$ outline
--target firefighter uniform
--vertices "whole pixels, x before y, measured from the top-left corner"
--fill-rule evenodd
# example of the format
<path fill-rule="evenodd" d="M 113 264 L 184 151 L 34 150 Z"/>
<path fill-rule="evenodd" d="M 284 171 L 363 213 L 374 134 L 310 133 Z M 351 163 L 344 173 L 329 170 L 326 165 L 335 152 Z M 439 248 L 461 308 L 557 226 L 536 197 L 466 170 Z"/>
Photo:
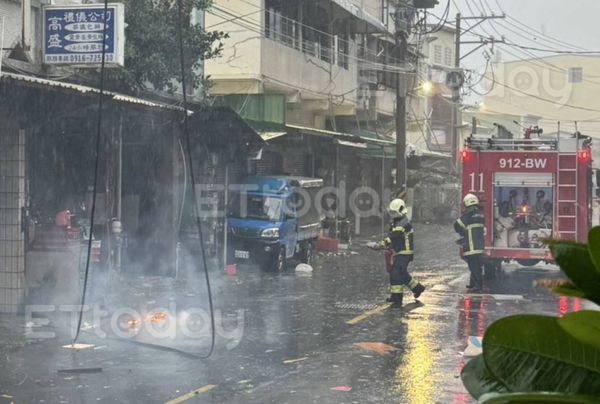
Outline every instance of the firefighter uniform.
<path fill-rule="evenodd" d="M 387 300 L 401 307 L 404 291 L 412 291 L 417 299 L 426 288 L 410 276 L 408 269 L 409 263 L 413 260 L 414 250 L 414 246 L 413 237 L 414 233 L 412 225 L 404 213 L 399 217 L 394 218 L 391 224 L 388 237 L 379 243 L 381 248 L 390 248 L 393 253 L 393 260 L 392 269 L 390 275 L 390 298 Z"/>
<path fill-rule="evenodd" d="M 460 235 L 463 249 L 463 256 L 468 265 L 470 272 L 470 284 L 466 287 L 481 291 L 483 284 L 483 263 L 485 224 L 484 217 L 479 208 L 477 199 L 472 199 L 467 202 L 467 196 L 465 202 L 466 208 L 463 214 L 454 224 L 455 231 Z"/>

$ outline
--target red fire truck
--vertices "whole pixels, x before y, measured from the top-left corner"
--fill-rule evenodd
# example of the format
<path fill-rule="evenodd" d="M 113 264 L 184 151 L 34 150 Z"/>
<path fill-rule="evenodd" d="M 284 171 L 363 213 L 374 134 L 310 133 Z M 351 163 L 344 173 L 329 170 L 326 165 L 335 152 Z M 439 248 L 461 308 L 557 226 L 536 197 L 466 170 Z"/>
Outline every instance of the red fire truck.
<path fill-rule="evenodd" d="M 505 139 L 473 135 L 466 140 L 464 149 L 460 153 L 463 165 L 462 194 L 473 193 L 479 197 L 486 222 L 485 250 L 486 260 L 486 273 L 499 269 L 502 262 L 514 260 L 525 266 L 532 266 L 541 261 L 552 262 L 552 255 L 543 240 L 549 238 L 585 242 L 591 225 L 593 191 L 591 157 L 591 139 L 578 133 L 568 137 L 558 136 L 554 138 L 539 137 L 533 138 L 529 129 L 523 139 Z"/>

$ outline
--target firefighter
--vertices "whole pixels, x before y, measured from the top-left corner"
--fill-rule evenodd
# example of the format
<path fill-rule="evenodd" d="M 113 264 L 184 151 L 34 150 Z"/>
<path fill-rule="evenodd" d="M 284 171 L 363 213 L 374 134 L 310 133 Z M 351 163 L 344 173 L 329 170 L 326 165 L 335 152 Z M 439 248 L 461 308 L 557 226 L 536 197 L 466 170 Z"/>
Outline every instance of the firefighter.
<path fill-rule="evenodd" d="M 387 301 L 393 303 L 393 307 L 402 307 L 403 295 L 405 291 L 411 291 L 417 300 L 426 288 L 423 285 L 411 277 L 408 271 L 409 264 L 413 259 L 414 248 L 413 239 L 413 228 L 411 223 L 407 216 L 407 210 L 405 203 L 402 199 L 396 198 L 390 203 L 389 209 L 392 220 L 388 237 L 378 243 L 380 248 L 391 248 L 393 255 L 393 260 L 392 269 L 390 275 L 390 296 Z"/>
<path fill-rule="evenodd" d="M 470 272 L 470 281 L 467 288 L 474 292 L 481 292 L 483 287 L 483 263 L 485 223 L 483 214 L 480 210 L 478 197 L 472 194 L 468 194 L 464 197 L 463 202 L 465 209 L 463 214 L 454 224 L 455 231 L 461 236 L 461 242 L 463 249 L 463 256 L 468 265 Z"/>

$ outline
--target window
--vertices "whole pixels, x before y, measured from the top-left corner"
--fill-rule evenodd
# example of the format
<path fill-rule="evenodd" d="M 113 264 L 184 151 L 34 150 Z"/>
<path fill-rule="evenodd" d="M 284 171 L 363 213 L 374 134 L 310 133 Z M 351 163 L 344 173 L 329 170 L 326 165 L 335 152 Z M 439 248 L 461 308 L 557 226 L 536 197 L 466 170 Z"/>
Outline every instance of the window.
<path fill-rule="evenodd" d="M 381 19 L 383 23 L 386 27 L 389 27 L 389 12 L 390 14 L 389 5 L 389 0 L 381 0 Z"/>
<path fill-rule="evenodd" d="M 442 46 L 440 45 L 434 45 L 433 54 L 433 63 L 436 64 L 441 64 L 442 62 Z"/>
<path fill-rule="evenodd" d="M 452 66 L 453 64 L 453 54 L 452 49 L 451 49 L 447 47 L 445 48 L 444 59 L 444 64 L 447 66 Z"/>
<path fill-rule="evenodd" d="M 573 68 L 569 68 L 568 75 L 569 73 L 569 83 L 582 83 L 583 79 L 583 68 L 579 67 L 571 67 Z"/>

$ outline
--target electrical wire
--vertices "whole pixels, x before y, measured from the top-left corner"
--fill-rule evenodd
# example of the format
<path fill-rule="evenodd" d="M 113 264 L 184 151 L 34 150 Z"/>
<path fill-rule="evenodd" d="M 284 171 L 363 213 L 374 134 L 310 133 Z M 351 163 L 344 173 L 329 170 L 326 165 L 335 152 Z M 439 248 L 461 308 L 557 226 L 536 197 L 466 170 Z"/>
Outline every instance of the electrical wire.
<path fill-rule="evenodd" d="M 80 334 L 86 298 L 93 241 L 93 235 L 95 222 L 96 204 L 96 200 L 98 188 L 99 166 L 99 160 L 101 148 L 101 137 L 103 114 L 104 86 L 104 79 L 106 52 L 107 30 L 106 18 L 108 14 L 108 0 L 104 0 L 104 12 L 102 17 L 103 27 L 102 53 L 101 58 L 100 75 L 97 122 L 96 133 L 95 156 L 93 184 L 91 209 L 90 216 L 90 229 L 88 237 L 87 253 L 84 278 L 83 283 L 83 287 L 78 315 L 78 320 L 75 335 L 73 339 L 73 344 L 76 343 Z"/>
<path fill-rule="evenodd" d="M 496 6 L 497 4 L 499 10 L 501 10 L 503 14 L 507 16 L 507 19 L 511 20 L 519 24 L 521 26 L 517 26 L 515 23 L 510 23 L 517 28 L 521 29 L 525 28 L 530 31 L 534 32 L 545 38 L 549 42 L 553 42 L 560 46 L 565 46 L 574 49 L 585 50 L 585 49 L 577 45 L 572 44 L 568 42 L 563 41 L 553 37 L 538 30 L 510 15 L 504 12 L 498 0 L 495 0 Z"/>
<path fill-rule="evenodd" d="M 184 24 L 183 15 L 183 0 L 177 0 L 178 14 L 178 27 L 177 27 L 179 43 L 180 71 L 181 75 L 183 118 L 183 133 L 185 140 L 188 153 L 188 160 L 190 177 L 195 217 L 199 239 L 200 249 L 202 256 L 202 262 L 204 270 L 210 314 L 211 328 L 211 342 L 209 350 L 205 355 L 198 357 L 201 359 L 206 359 L 210 357 L 214 350 L 216 337 L 214 308 L 211 285 L 206 256 L 202 226 L 200 218 L 197 195 L 192 153 L 191 138 L 189 127 L 189 122 L 186 80 L 185 61 L 185 56 L 183 34 L 183 28 Z"/>
<path fill-rule="evenodd" d="M 449 17 L 451 0 L 448 0 L 446 7 L 443 13 L 442 12 L 442 17 L 438 17 L 434 15 L 435 18 L 439 20 L 439 21 L 436 26 L 429 31 L 426 30 L 420 34 L 422 35 L 426 35 L 439 32 L 440 31 L 446 26 Z"/>
<path fill-rule="evenodd" d="M 227 23 L 232 22 L 239 19 L 245 18 L 258 13 L 262 12 L 262 10 L 258 10 L 252 12 L 227 19 L 211 25 L 204 28 L 206 30 L 213 28 L 216 26 Z"/>
<path fill-rule="evenodd" d="M 265 35 L 264 28 L 260 22 L 249 20 L 238 14 L 233 10 L 227 8 L 222 5 L 217 6 L 213 5 L 207 12 L 221 19 L 230 19 L 232 23 L 260 35 L 265 38 L 272 39 Z M 374 69 L 395 73 L 400 72 L 405 72 L 406 68 L 400 67 L 400 60 L 393 58 L 389 58 L 390 64 L 382 64 L 369 59 L 362 58 L 348 54 L 344 56 L 358 63 L 362 63 Z M 320 30 L 295 20 L 280 15 L 279 17 L 284 21 L 288 21 L 313 31 L 321 35 L 328 37 L 332 43 L 336 38 L 334 35 Z M 292 43 L 298 39 L 279 31 L 278 30 L 277 36 Z M 354 43 L 337 37 L 338 43 L 344 43 L 350 51 L 354 45 Z M 372 53 L 372 57 L 376 59 L 378 55 L 367 49 L 364 50 Z"/>
<path fill-rule="evenodd" d="M 486 96 L 488 95 L 494 90 L 497 83 L 493 66 L 490 62 L 489 66 L 492 77 L 491 78 L 491 84 L 488 90 L 482 93 L 481 93 L 474 89 L 474 86 L 469 89 L 479 96 Z"/>

